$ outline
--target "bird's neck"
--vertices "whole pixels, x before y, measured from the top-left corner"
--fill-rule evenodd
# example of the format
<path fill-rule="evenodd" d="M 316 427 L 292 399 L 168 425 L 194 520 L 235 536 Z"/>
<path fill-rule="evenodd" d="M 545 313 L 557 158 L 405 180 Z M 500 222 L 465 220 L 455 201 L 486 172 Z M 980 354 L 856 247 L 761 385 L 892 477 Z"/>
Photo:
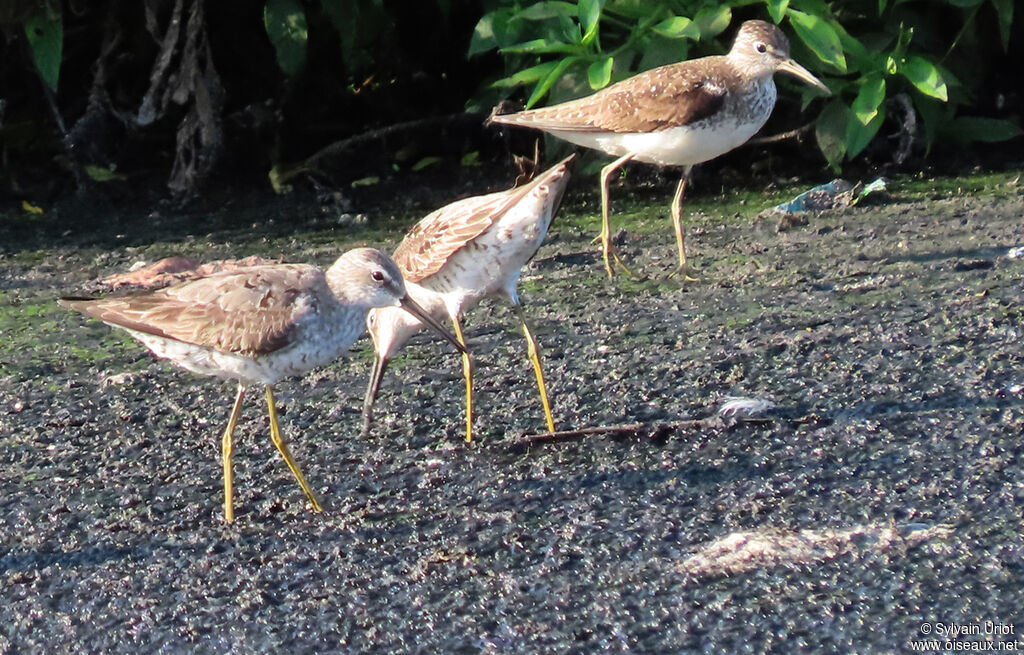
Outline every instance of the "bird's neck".
<path fill-rule="evenodd" d="M 409 339 L 424 327 L 420 320 L 400 307 L 386 307 L 374 310 L 376 317 L 376 326 L 370 330 L 378 354 L 389 360 Z M 446 321 L 448 314 L 442 295 L 411 282 L 406 282 L 406 290 L 409 297 L 438 321 Z"/>
<path fill-rule="evenodd" d="M 405 282 L 407 296 L 430 314 L 430 316 L 440 321 L 447 319 L 448 313 L 443 295 L 414 282 Z M 418 323 L 418 320 L 410 315 L 409 316 Z"/>

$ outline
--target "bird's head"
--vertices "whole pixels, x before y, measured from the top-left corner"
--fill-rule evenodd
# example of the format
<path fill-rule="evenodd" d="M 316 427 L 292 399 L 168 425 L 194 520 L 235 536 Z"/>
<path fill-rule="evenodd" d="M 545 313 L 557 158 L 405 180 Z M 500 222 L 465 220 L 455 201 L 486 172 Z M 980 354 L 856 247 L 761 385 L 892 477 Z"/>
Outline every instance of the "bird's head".
<path fill-rule="evenodd" d="M 378 250 L 369 248 L 357 248 L 346 252 L 327 270 L 327 279 L 333 291 L 348 301 L 368 308 L 398 306 L 407 295 L 403 277 L 395 262 L 386 254 Z"/>
<path fill-rule="evenodd" d="M 780 71 L 790 74 L 831 96 L 829 88 L 805 68 L 791 58 L 789 42 L 784 33 L 776 26 L 765 21 L 751 20 L 742 24 L 729 54 L 730 58 L 737 60 L 741 66 L 760 74 L 770 75 Z"/>
<path fill-rule="evenodd" d="M 344 253 L 327 272 L 328 283 L 334 292 L 348 301 L 366 309 L 400 307 L 450 342 L 462 353 L 465 349 L 451 332 L 444 327 L 408 295 L 406 286 L 400 270 L 392 258 L 379 250 L 368 248 L 357 248 Z"/>

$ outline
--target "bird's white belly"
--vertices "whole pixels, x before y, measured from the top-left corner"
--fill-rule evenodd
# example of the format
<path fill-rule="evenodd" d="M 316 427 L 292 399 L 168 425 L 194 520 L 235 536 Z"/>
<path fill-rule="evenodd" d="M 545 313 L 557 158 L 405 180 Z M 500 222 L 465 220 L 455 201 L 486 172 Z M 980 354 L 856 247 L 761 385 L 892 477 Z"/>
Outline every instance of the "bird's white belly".
<path fill-rule="evenodd" d="M 157 356 L 166 359 L 187 370 L 200 375 L 236 380 L 244 384 L 274 384 L 282 379 L 304 373 L 316 367 L 327 365 L 347 350 L 361 334 L 364 327 L 363 322 L 334 323 L 326 320 L 315 333 L 297 336 L 291 344 L 273 352 L 254 356 L 250 356 L 203 347 L 134 330 L 111 324 L 122 329 L 141 342 Z"/>
<path fill-rule="evenodd" d="M 264 383 L 269 384 L 273 382 L 270 368 L 265 360 L 222 352 L 130 329 L 125 329 L 129 334 L 141 342 L 158 357 L 166 359 L 187 370 L 200 375 L 236 380 L 246 384 Z"/>
<path fill-rule="evenodd" d="M 635 161 L 668 166 L 686 166 L 698 164 L 717 157 L 743 144 L 760 129 L 764 121 L 741 123 L 728 121 L 677 127 L 646 133 L 592 133 L 551 130 L 552 135 L 576 144 L 599 150 L 614 156 L 621 156 L 632 153 Z"/>

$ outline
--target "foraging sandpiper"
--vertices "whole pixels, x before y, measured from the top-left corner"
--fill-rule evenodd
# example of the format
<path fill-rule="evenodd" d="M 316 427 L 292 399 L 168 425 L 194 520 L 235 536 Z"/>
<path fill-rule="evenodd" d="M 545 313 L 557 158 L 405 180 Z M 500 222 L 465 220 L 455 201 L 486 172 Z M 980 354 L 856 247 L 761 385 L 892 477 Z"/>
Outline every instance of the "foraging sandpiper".
<path fill-rule="evenodd" d="M 542 243 L 568 183 L 571 155 L 523 186 L 501 192 L 467 198 L 443 207 L 424 218 L 410 231 L 395 251 L 394 258 L 406 281 L 409 294 L 436 318 L 446 316 L 452 320 L 457 338 L 464 343 L 459 318 L 486 295 L 499 295 L 509 300 L 520 321 L 527 342 L 529 359 L 533 365 L 548 429 L 555 430 L 536 341 L 523 312 L 517 290 L 521 269 L 535 254 Z M 367 316 L 368 327 L 375 344 L 376 357 L 364 403 L 364 434 L 369 431 L 372 421 L 372 410 L 388 360 L 422 327 L 415 318 L 389 308 L 373 309 Z M 472 441 L 473 413 L 473 371 L 471 359 L 464 353 L 463 365 L 466 387 L 466 441 Z"/>
<path fill-rule="evenodd" d="M 772 76 L 777 72 L 787 72 L 830 95 L 828 87 L 790 57 L 789 41 L 779 28 L 765 21 L 744 21 L 728 54 L 700 58 L 649 70 L 619 82 L 587 97 L 540 109 L 491 117 L 492 122 L 539 129 L 572 143 L 601 151 L 618 158 L 601 171 L 602 227 L 599 237 L 602 243 L 604 263 L 610 278 L 614 273 L 611 259 L 628 272 L 613 249 L 610 235 L 608 185 L 611 174 L 630 160 L 666 166 L 683 166 L 683 173 L 672 200 L 671 212 L 677 240 L 679 271 L 686 271 L 685 242 L 680 220 L 681 202 L 691 167 L 722 155 L 747 141 L 766 123 L 778 96 Z"/>
<path fill-rule="evenodd" d="M 316 512 L 322 510 L 280 433 L 272 386 L 280 380 L 329 363 L 346 351 L 364 331 L 365 318 L 370 308 L 397 307 L 418 317 L 464 352 L 464 346 L 408 296 L 399 268 L 388 255 L 368 247 L 347 251 L 326 271 L 311 265 L 293 264 L 257 265 L 202 277 L 154 292 L 102 299 L 63 298 L 61 304 L 128 332 L 157 355 L 197 374 L 235 380 L 239 383 L 236 399 L 221 442 L 225 497 L 225 521 L 233 521 L 233 435 L 239 416 L 246 385 L 264 384 L 270 420 L 271 438 Z"/>

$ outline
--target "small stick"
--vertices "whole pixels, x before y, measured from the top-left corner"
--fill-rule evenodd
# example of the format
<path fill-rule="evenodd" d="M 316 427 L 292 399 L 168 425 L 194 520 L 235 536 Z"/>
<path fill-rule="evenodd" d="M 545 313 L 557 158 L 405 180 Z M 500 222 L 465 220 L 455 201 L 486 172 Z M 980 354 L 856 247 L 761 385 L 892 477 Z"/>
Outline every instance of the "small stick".
<path fill-rule="evenodd" d="M 536 446 L 567 442 L 591 436 L 609 436 L 615 438 L 639 438 L 658 439 L 667 437 L 671 433 L 688 429 L 705 428 L 717 422 L 713 419 L 690 420 L 651 424 L 641 423 L 591 427 L 540 434 L 528 435 L 510 444 L 510 451 L 525 452 Z"/>
<path fill-rule="evenodd" d="M 814 127 L 814 123 L 808 123 L 798 128 L 781 133 L 751 139 L 745 144 L 754 146 L 771 144 L 800 137 L 803 134 L 810 131 Z"/>

